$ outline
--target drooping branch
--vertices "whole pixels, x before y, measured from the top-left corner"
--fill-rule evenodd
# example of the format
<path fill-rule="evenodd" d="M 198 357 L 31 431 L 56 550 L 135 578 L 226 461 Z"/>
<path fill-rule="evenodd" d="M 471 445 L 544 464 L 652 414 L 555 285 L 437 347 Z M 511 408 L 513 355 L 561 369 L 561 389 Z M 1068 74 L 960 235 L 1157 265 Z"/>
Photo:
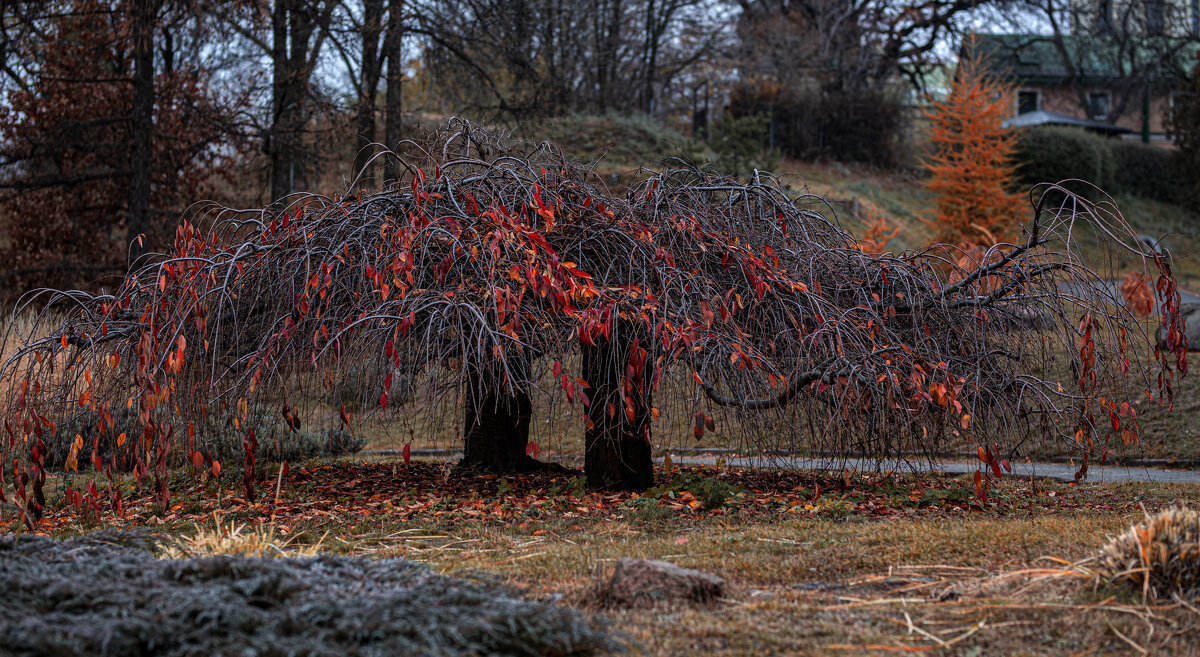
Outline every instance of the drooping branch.
<path fill-rule="evenodd" d="M 803 443 L 845 455 L 923 455 L 942 449 L 950 432 L 1016 444 L 1030 436 L 1071 445 L 1100 444 L 1104 414 L 1117 440 L 1132 440 L 1138 424 L 1126 402 L 1152 387 L 1145 331 L 1136 318 L 1087 293 L 1101 277 L 1073 255 L 1072 233 L 1089 228 L 1117 243 L 1136 234 L 1115 212 L 1073 197 L 1053 213 L 1038 210 L 1026 243 L 971 259 L 949 247 L 885 256 L 865 252 L 816 196 L 793 193 L 766 173 L 742 182 L 691 167 L 645 172 L 628 192 L 614 193 L 591 171 L 545 145 L 525 144 L 455 119 L 433 138 L 383 154 L 409 173 L 400 183 L 338 197 L 309 195 L 278 211 L 213 209 L 202 224 L 182 223 L 169 253 L 150 257 L 108 295 L 50 294 L 46 311 L 30 338 L 2 368 L 6 380 L 20 381 L 1 400 L 14 434 L 92 413 L 130 412 L 149 436 L 217 409 L 250 424 L 253 408 L 281 409 L 311 425 L 351 426 L 426 413 L 431 424 L 451 417 L 504 432 L 454 432 L 484 449 L 503 435 L 505 460 L 515 463 L 532 412 L 557 400 L 584 406 L 596 486 L 647 486 L 655 416 L 693 412 L 698 434 L 717 425 L 704 409 L 725 414 L 724 435 L 767 449 Z M 1167 262 L 1157 259 L 1159 295 L 1168 321 L 1178 335 L 1178 298 Z M 1185 369 L 1179 353 L 1157 364 L 1164 385 L 1156 398 L 1169 403 L 1172 368 Z M 329 389 L 352 380 L 358 407 L 331 401 Z M 112 428 L 81 430 L 85 444 Z"/>

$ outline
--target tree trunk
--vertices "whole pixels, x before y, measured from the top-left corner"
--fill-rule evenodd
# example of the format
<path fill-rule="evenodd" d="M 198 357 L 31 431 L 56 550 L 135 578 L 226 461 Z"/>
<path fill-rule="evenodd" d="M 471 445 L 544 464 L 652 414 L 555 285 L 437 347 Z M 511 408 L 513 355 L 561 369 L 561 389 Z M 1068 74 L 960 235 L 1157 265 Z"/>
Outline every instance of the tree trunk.
<path fill-rule="evenodd" d="M 382 21 L 384 0 L 363 0 L 364 15 L 359 93 L 356 111 L 356 122 L 358 137 L 357 148 L 353 172 L 356 176 L 361 174 L 363 182 L 369 184 L 373 182 L 371 172 L 363 172 L 373 153 L 372 144 L 376 143 L 376 119 L 375 115 L 376 93 L 380 75 L 379 38 L 383 30 Z"/>
<path fill-rule="evenodd" d="M 521 391 L 515 395 L 508 395 L 497 386 L 479 382 L 465 395 L 464 456 L 460 465 L 473 469 L 491 472 L 515 472 L 528 470 L 535 462 L 526 455 L 532 411 L 532 403 L 527 393 Z"/>
<path fill-rule="evenodd" d="M 385 146 L 390 149 L 395 149 L 402 138 L 402 101 L 401 88 L 403 75 L 402 46 L 403 27 L 402 20 L 403 0 L 390 0 L 387 29 L 384 46 L 387 62 L 385 136 Z M 385 182 L 398 180 L 400 175 L 400 166 L 394 157 L 388 157 L 385 163 L 384 172 Z"/>
<path fill-rule="evenodd" d="M 146 250 L 145 241 L 138 236 L 150 232 L 151 179 L 153 166 L 153 151 L 154 60 L 153 39 L 155 17 L 154 0 L 133 0 L 131 10 L 134 70 L 133 77 L 133 99 L 131 127 L 131 172 L 128 196 L 128 238 L 131 242 L 128 253 L 130 267 Z"/>
<path fill-rule="evenodd" d="M 291 157 L 291 138 L 285 126 L 289 100 L 290 70 L 287 51 L 288 20 L 291 4 L 291 0 L 277 0 L 272 15 L 272 75 L 272 113 L 268 145 L 271 167 L 271 202 L 277 201 L 291 192 L 294 164 Z"/>
<path fill-rule="evenodd" d="M 603 340 L 594 347 L 583 345 L 583 377 L 592 388 L 585 439 L 585 472 L 588 487 L 596 489 L 642 491 L 654 484 L 651 454 L 651 422 L 653 365 L 631 325 L 623 322 L 618 324 L 610 340 Z"/>

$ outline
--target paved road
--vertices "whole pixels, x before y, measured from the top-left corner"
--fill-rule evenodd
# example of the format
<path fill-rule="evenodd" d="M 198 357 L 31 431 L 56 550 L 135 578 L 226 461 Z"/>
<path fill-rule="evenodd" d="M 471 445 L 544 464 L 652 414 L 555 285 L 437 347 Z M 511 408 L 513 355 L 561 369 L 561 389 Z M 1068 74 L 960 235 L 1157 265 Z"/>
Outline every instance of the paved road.
<path fill-rule="evenodd" d="M 928 472 L 939 471 L 954 474 L 964 474 L 977 471 L 979 463 L 956 462 L 931 464 L 921 461 L 906 462 L 898 461 L 885 461 L 881 463 L 862 459 L 852 459 L 842 462 L 814 459 L 775 457 L 725 457 L 725 464 L 736 467 L 779 467 L 810 470 L 832 469 L 840 471 L 844 467 L 855 470 L 885 472 L 893 470 L 899 472 Z M 1087 482 L 1147 482 L 1200 484 L 1200 471 L 1188 470 L 1169 470 L 1144 467 L 1100 466 L 1089 465 Z M 1066 464 L 1028 463 L 1013 463 L 1013 476 L 1027 477 L 1031 476 L 1051 478 L 1066 481 L 1074 481 L 1078 467 Z M 702 464 L 714 465 L 720 457 L 714 455 L 688 456 L 673 457 L 674 464 Z"/>
<path fill-rule="evenodd" d="M 1123 296 L 1120 292 L 1121 281 L 1098 281 L 1090 284 L 1063 284 L 1059 287 L 1063 292 L 1077 296 L 1089 296 L 1118 305 L 1124 304 Z M 1193 304 L 1200 303 L 1200 295 L 1179 289 L 1181 304 Z M 1157 312 L 1157 298 L 1155 298 L 1155 305 L 1154 312 Z"/>
<path fill-rule="evenodd" d="M 775 467 L 804 470 L 829 470 L 840 471 L 844 468 L 855 470 L 879 472 L 943 472 L 953 474 L 968 474 L 978 470 L 978 462 L 944 462 L 931 464 L 917 459 L 911 462 L 892 460 L 880 462 L 864 459 L 850 459 L 842 461 L 802 458 L 778 457 L 726 456 L 719 454 L 686 454 L 672 456 L 674 464 L 699 464 L 714 465 L 723 458 L 725 464 L 736 467 Z M 1143 466 L 1130 467 L 1089 465 L 1087 482 L 1146 482 L 1200 484 L 1200 470 L 1163 469 Z M 1013 463 L 1013 476 L 1027 477 L 1031 476 L 1073 481 L 1077 466 L 1066 464 L 1040 463 Z M 412 450 L 411 455 L 458 460 L 462 453 L 440 450 Z M 399 456 L 400 450 L 367 450 L 366 453 L 384 456 Z"/>

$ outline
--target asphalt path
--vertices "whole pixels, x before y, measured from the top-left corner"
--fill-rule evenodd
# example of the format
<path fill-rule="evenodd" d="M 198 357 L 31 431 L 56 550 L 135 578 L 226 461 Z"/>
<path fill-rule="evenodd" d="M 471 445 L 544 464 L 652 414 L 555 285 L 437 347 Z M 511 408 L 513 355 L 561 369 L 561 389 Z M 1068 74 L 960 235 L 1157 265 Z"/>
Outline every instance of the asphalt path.
<path fill-rule="evenodd" d="M 1120 291 L 1121 281 L 1097 281 L 1090 283 L 1073 284 L 1067 283 L 1060 285 L 1060 289 L 1065 293 L 1080 297 L 1090 297 L 1111 303 L 1115 305 L 1120 305 L 1124 303 L 1123 296 Z M 1179 290 L 1181 304 L 1200 304 L 1200 296 L 1189 291 Z M 1157 298 L 1155 298 L 1153 312 L 1157 312 Z"/>
<path fill-rule="evenodd" d="M 673 464 L 716 465 L 720 462 L 733 467 L 755 467 L 803 470 L 826 470 L 839 472 L 845 469 L 867 472 L 926 473 L 971 474 L 980 468 L 980 462 L 957 461 L 932 463 L 917 458 L 911 461 L 856 459 L 820 459 L 774 456 L 743 456 L 707 453 L 672 455 Z M 1090 463 L 1085 482 L 1143 482 L 1200 484 L 1200 470 L 1168 469 L 1145 466 L 1100 466 Z M 1034 477 L 1073 481 L 1079 466 L 1063 463 L 1012 462 L 1012 474 L 1005 473 L 1005 477 Z M 432 450 L 412 450 L 410 455 L 456 460 L 462 457 L 460 451 Z M 400 450 L 384 449 L 364 452 L 381 456 L 400 456 Z"/>
<path fill-rule="evenodd" d="M 939 462 L 931 463 L 921 460 L 906 461 L 892 460 L 878 461 L 863 459 L 829 460 L 804 458 L 700 455 L 672 456 L 674 464 L 699 464 L 716 465 L 721 458 L 730 467 L 769 467 L 804 470 L 825 470 L 840 471 L 846 469 L 858 471 L 912 473 L 942 472 L 952 474 L 968 474 L 980 469 L 980 463 L 958 462 Z M 1141 466 L 1100 466 L 1089 464 L 1086 482 L 1147 482 L 1200 484 L 1200 471 L 1163 469 Z M 1004 477 L 1041 477 L 1074 482 L 1078 466 L 1069 464 L 1014 462 L 1012 474 L 1005 473 Z"/>

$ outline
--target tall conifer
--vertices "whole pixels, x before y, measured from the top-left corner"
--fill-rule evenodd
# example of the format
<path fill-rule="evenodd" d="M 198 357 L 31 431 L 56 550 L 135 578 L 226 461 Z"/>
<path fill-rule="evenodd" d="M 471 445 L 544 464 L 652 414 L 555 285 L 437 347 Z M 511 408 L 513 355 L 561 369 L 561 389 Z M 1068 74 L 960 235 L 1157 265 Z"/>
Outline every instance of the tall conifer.
<path fill-rule="evenodd" d="M 970 40 L 956 71 L 950 91 L 944 99 L 934 102 L 927 116 L 930 122 L 928 134 L 936 148 L 927 165 L 931 176 L 925 185 L 936 195 L 936 218 L 932 221 L 937 241 L 951 243 L 966 242 L 989 245 L 1003 240 L 1013 232 L 1020 219 L 1020 197 L 1010 192 L 1014 171 L 1011 156 L 1014 147 L 1013 134 L 1003 126 L 1003 121 L 1011 114 L 1012 90 L 1009 85 L 989 74 L 986 63 Z"/>

